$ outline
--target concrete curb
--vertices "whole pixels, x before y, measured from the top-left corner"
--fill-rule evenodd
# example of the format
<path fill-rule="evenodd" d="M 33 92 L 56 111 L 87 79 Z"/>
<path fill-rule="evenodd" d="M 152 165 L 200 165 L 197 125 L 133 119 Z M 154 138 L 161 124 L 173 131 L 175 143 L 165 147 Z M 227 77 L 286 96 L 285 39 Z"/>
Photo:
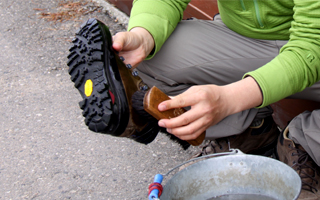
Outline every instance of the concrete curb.
<path fill-rule="evenodd" d="M 117 20 L 117 22 L 121 24 L 126 28 L 128 27 L 129 18 L 130 17 L 118 9 L 114 7 L 115 6 L 111 4 L 105 0 L 91 0 L 96 3 L 100 6 L 102 7 L 104 12 L 107 12 L 113 17 Z"/>

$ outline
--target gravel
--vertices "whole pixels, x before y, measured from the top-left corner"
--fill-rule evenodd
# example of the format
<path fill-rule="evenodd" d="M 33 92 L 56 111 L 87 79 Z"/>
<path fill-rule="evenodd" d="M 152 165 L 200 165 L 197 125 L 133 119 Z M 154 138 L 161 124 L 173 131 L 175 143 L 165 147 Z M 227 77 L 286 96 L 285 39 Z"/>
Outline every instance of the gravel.
<path fill-rule="evenodd" d="M 0 5 L 0 57 L 1 61 L 0 74 L 0 112 L 0 199 L 108 199 L 112 200 L 139 199 L 146 199 L 148 187 L 156 173 L 164 173 L 173 167 L 188 159 L 197 149 L 193 147 L 185 152 L 176 144 L 161 134 L 149 146 L 139 144 L 129 139 L 94 133 L 88 130 L 84 123 L 78 103 L 82 98 L 74 87 L 67 72 L 66 64 L 69 44 L 74 34 L 81 24 L 90 18 L 95 17 L 107 24 L 113 34 L 120 31 L 125 31 L 126 23 L 119 24 L 119 17 L 106 13 L 104 8 L 96 8 L 98 4 L 90 2 L 83 8 L 89 8 L 95 11 L 85 15 L 80 15 L 67 21 L 57 22 L 42 18 L 44 14 L 61 12 L 63 9 L 58 5 L 60 1 L 48 0 L 15 0 L 1 0 Z"/>

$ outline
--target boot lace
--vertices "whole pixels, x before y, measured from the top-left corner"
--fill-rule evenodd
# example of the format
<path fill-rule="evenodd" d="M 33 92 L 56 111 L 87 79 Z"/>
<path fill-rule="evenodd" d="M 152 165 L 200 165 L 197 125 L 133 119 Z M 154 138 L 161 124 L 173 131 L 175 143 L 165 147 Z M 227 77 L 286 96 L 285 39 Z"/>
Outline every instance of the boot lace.
<path fill-rule="evenodd" d="M 297 162 L 295 161 L 294 161 L 292 166 L 291 167 L 295 169 L 299 172 L 299 175 L 301 179 L 302 183 L 302 187 L 305 191 L 306 190 L 310 191 L 314 193 L 318 192 L 314 185 L 313 187 L 313 183 L 314 181 L 317 185 L 318 184 L 318 180 L 317 182 L 316 178 L 317 169 L 310 164 L 313 162 L 307 152 L 300 149 L 292 146 L 291 144 L 289 147 L 294 150 L 296 150 L 296 153 L 292 153 L 292 156 L 298 156 Z M 312 171 L 312 173 L 309 172 L 311 171 L 307 169 L 311 169 Z M 307 183 L 306 178 L 309 178 L 308 181 Z"/>

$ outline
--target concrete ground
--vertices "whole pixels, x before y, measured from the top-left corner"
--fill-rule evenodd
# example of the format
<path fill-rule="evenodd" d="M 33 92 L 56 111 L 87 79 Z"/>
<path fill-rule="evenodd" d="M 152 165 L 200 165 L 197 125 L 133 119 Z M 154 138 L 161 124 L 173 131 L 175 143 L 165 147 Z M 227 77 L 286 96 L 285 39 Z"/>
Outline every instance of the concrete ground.
<path fill-rule="evenodd" d="M 147 199 L 148 186 L 152 181 L 155 174 L 165 172 L 189 158 L 196 148 L 183 151 L 176 143 L 172 142 L 164 135 L 159 135 L 154 142 L 146 146 L 125 138 L 118 138 L 89 131 L 85 125 L 78 104 L 81 98 L 70 79 L 66 64 L 69 45 L 77 28 L 89 18 L 96 17 L 108 25 L 112 33 L 125 30 L 125 26 L 118 23 L 117 16 L 111 16 L 105 13 L 103 9 L 92 3 L 79 6 L 82 8 L 71 13 L 70 8 L 63 1 L 53 0 L 1 0 L 0 5 L 0 110 L 0 199 L 106 199 L 114 200 L 137 199 Z M 63 17 L 70 17 L 70 20 L 58 21 Z M 87 1 L 80 0 L 83 5 Z"/>

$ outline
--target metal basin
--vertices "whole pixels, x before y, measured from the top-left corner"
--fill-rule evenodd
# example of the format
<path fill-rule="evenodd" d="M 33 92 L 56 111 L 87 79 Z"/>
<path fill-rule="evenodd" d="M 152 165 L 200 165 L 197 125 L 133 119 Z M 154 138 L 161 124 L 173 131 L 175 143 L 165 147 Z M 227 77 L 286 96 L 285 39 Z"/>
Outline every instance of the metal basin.
<path fill-rule="evenodd" d="M 298 174 L 292 168 L 277 160 L 267 157 L 244 154 L 241 152 L 233 155 L 229 155 L 211 158 L 203 160 L 189 166 L 175 174 L 165 185 L 160 200 L 191 200 L 238 199 L 249 199 L 250 195 L 254 199 L 278 199 L 289 200 L 297 199 L 300 193 L 301 187 L 301 180 Z"/>

